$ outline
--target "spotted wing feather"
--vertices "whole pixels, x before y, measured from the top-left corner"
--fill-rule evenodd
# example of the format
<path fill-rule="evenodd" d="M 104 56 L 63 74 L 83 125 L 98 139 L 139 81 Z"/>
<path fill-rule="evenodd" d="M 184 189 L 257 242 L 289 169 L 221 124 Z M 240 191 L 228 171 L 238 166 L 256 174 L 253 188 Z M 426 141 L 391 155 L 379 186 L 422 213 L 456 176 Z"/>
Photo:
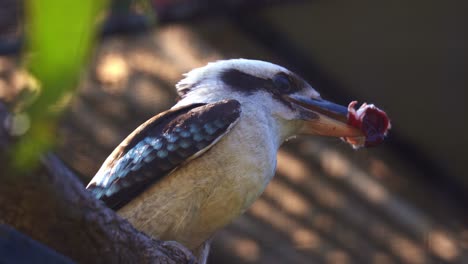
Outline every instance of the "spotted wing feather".
<path fill-rule="evenodd" d="M 210 104 L 194 104 L 181 108 L 167 111 L 150 119 L 139 127 L 120 144 L 108 158 L 87 187 L 97 199 L 103 200 L 109 207 L 117 209 L 123 206 L 137 195 L 175 169 L 186 161 L 195 158 L 212 146 L 236 124 L 240 116 L 240 104 L 235 100 L 224 100 Z"/>

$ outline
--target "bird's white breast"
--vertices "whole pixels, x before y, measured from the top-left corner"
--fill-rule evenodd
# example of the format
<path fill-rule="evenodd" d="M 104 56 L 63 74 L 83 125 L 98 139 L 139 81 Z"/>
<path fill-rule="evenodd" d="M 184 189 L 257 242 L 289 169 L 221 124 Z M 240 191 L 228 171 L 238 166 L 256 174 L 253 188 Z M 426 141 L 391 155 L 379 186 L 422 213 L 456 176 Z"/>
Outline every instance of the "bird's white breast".
<path fill-rule="evenodd" d="M 180 167 L 169 175 L 163 180 L 155 184 L 137 198 L 118 211 L 139 229 L 158 238 L 178 241 L 193 249 L 197 247 L 217 230 L 228 224 L 231 220 L 245 211 L 263 191 L 274 174 L 276 163 L 276 155 L 280 142 L 277 131 L 271 116 L 256 108 L 243 105 L 240 122 L 206 153 Z"/>

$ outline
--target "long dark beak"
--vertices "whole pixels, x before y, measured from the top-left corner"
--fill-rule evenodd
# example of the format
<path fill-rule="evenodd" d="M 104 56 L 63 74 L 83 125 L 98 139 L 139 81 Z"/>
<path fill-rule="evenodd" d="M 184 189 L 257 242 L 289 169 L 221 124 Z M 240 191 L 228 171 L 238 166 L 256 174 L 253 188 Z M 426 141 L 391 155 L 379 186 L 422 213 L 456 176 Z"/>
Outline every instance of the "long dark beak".
<path fill-rule="evenodd" d="M 364 135 L 360 130 L 347 124 L 348 118 L 348 108 L 344 106 L 340 105 L 321 99 L 306 98 L 302 96 L 294 95 L 288 95 L 283 98 L 295 105 L 301 113 L 300 119 L 304 120 L 302 130 L 301 132 L 305 134 L 311 134 L 338 137 L 363 137 Z"/>

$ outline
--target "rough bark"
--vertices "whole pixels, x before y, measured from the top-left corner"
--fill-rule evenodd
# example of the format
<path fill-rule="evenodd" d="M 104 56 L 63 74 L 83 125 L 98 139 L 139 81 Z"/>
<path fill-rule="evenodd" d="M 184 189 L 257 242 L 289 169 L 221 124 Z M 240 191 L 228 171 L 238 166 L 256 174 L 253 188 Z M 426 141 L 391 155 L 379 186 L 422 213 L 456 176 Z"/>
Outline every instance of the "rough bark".
<path fill-rule="evenodd" d="M 6 152 L 10 141 L 4 127 L 4 121 L 7 117 L 6 108 L 0 103 L 0 147 L 0 164 L 2 164 L 0 174 L 0 224 L 7 224 L 80 263 L 192 263 L 196 262 L 192 254 L 182 246 L 174 242 L 157 241 L 138 231 L 101 202 L 91 197 L 82 184 L 76 177 L 58 158 L 51 154 L 44 155 L 41 161 L 41 166 L 33 172 L 23 173 L 12 172 L 8 167 Z"/>

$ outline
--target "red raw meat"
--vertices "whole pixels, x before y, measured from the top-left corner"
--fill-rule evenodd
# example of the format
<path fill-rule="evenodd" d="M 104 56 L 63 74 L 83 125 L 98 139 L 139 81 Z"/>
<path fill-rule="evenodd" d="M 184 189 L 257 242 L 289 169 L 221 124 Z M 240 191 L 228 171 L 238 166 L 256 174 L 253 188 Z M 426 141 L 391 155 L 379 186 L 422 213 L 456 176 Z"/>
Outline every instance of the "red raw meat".
<path fill-rule="evenodd" d="M 359 129 L 364 133 L 364 137 L 346 137 L 342 139 L 347 142 L 355 148 L 363 147 L 361 146 L 370 147 L 375 146 L 381 143 L 384 139 L 388 132 L 391 127 L 390 121 L 386 113 L 378 108 L 372 104 L 365 103 L 360 106 L 358 110 L 354 109 L 357 104 L 357 101 L 352 101 L 348 106 L 348 124 Z"/>

